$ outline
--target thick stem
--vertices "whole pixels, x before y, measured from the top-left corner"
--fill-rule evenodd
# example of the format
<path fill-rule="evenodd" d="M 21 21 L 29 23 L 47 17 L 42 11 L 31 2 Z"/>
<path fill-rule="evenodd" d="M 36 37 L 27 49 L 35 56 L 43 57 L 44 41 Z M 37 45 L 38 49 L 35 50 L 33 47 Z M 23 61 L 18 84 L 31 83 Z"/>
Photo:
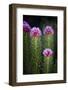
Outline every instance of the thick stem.
<path fill-rule="evenodd" d="M 54 49 L 54 36 L 52 35 L 48 36 L 48 35 L 44 36 L 43 37 L 44 43 L 43 47 L 45 48 L 43 49 L 48 48 Z"/>
<path fill-rule="evenodd" d="M 52 73 L 53 69 L 53 57 L 52 56 L 50 57 L 44 57 L 44 73 Z"/>
<path fill-rule="evenodd" d="M 54 60 L 54 56 L 50 56 L 52 57 L 44 57 L 44 67 L 43 72 L 48 73 L 53 72 L 53 67 L 54 69 L 53 64 Z M 44 40 L 43 49 L 48 48 L 52 49 L 54 52 L 54 35 L 48 35 L 50 36 L 47 35 L 45 36 L 43 36 L 43 42 Z"/>
<path fill-rule="evenodd" d="M 31 40 L 31 55 L 32 65 L 31 70 L 32 68 L 32 74 L 39 74 L 40 72 L 40 66 L 39 68 L 41 57 L 41 38 L 39 37 L 32 37 Z"/>
<path fill-rule="evenodd" d="M 31 64 L 30 57 L 30 38 L 29 33 L 25 32 L 23 32 L 23 70 L 24 72 L 22 73 L 26 74 L 30 74 L 31 72 L 31 67 L 30 62 Z"/>

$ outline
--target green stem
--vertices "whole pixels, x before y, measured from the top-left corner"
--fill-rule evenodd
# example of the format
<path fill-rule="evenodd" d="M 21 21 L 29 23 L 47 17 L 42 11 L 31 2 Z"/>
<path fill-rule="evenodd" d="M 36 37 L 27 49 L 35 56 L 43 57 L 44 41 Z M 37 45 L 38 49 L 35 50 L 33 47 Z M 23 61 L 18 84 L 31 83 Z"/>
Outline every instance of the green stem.
<path fill-rule="evenodd" d="M 50 57 L 44 57 L 44 73 L 51 73 L 53 70 L 53 57 L 52 56 Z"/>
<path fill-rule="evenodd" d="M 43 36 L 44 43 L 43 47 L 44 45 L 44 49 L 47 48 L 55 49 L 54 48 L 54 36 L 52 34 L 51 36 L 45 35 L 47 36 Z"/>
<path fill-rule="evenodd" d="M 44 57 L 44 67 L 43 72 L 48 73 L 53 72 L 53 67 L 54 69 L 53 64 L 54 60 L 53 62 L 54 58 L 53 56 L 51 57 Z M 54 35 L 48 35 L 50 36 L 47 35 L 45 36 L 43 36 L 43 42 L 44 40 L 43 49 L 48 48 L 52 49 L 54 52 Z"/>
<path fill-rule="evenodd" d="M 41 57 L 41 38 L 39 37 L 32 37 L 31 40 L 31 54 L 32 66 L 32 74 L 39 74 L 40 72 L 40 68 L 39 68 Z"/>
<path fill-rule="evenodd" d="M 30 58 L 30 51 L 29 53 L 30 49 L 30 38 L 29 33 L 23 32 L 23 66 L 24 74 L 30 74 L 31 72 L 31 70 L 30 61 L 31 63 Z"/>

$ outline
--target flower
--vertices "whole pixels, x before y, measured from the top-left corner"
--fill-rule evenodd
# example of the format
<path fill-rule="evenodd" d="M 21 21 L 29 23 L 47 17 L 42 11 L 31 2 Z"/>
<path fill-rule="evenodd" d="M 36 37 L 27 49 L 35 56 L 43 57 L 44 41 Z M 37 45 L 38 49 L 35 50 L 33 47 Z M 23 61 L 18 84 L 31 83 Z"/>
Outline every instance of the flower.
<path fill-rule="evenodd" d="M 52 27 L 50 26 L 46 26 L 44 29 L 43 34 L 46 35 L 44 34 L 49 35 L 53 35 L 54 33 L 54 31 Z"/>
<path fill-rule="evenodd" d="M 33 37 L 37 37 L 41 36 L 41 29 L 40 31 L 39 27 L 33 27 L 30 32 L 30 36 Z"/>
<path fill-rule="evenodd" d="M 30 26 L 26 21 L 23 21 L 23 31 L 26 32 L 30 32 L 31 27 Z"/>
<path fill-rule="evenodd" d="M 47 57 L 53 56 L 53 51 L 51 49 L 47 48 L 48 49 L 43 50 L 43 54 L 46 58 Z"/>

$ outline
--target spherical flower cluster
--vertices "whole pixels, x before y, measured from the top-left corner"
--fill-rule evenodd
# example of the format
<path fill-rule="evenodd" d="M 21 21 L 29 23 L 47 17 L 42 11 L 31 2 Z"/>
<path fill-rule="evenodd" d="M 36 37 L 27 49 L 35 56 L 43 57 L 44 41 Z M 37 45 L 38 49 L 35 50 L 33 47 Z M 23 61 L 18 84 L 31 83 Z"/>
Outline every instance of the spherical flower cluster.
<path fill-rule="evenodd" d="M 39 27 L 33 27 L 30 32 L 30 36 L 33 37 L 37 37 L 41 36 L 41 29 L 40 31 Z"/>
<path fill-rule="evenodd" d="M 25 21 L 23 21 L 23 31 L 26 32 L 30 32 L 31 28 L 29 24 Z"/>
<path fill-rule="evenodd" d="M 54 31 L 52 27 L 50 26 L 46 26 L 43 31 L 43 34 L 46 35 L 53 35 L 54 33 Z"/>
<path fill-rule="evenodd" d="M 47 57 L 53 56 L 53 52 L 50 48 L 46 48 L 48 49 L 43 50 L 43 54 L 46 58 Z"/>

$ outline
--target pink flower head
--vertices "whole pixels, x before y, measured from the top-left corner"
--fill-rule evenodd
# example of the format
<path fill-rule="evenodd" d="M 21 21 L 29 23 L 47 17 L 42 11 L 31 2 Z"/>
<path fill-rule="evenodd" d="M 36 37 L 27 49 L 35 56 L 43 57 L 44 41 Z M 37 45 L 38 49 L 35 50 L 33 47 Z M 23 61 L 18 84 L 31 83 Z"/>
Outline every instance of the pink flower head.
<path fill-rule="evenodd" d="M 30 26 L 26 21 L 23 21 L 23 31 L 26 32 L 30 32 L 31 27 Z"/>
<path fill-rule="evenodd" d="M 54 33 L 54 31 L 52 27 L 50 26 L 46 26 L 44 29 L 43 34 L 46 35 L 53 35 Z"/>
<path fill-rule="evenodd" d="M 37 37 L 41 36 L 41 30 L 37 27 L 33 27 L 30 32 L 30 36 L 33 37 Z"/>
<path fill-rule="evenodd" d="M 43 53 L 44 56 L 47 57 L 53 56 L 53 51 L 50 49 L 48 48 L 44 50 Z"/>

